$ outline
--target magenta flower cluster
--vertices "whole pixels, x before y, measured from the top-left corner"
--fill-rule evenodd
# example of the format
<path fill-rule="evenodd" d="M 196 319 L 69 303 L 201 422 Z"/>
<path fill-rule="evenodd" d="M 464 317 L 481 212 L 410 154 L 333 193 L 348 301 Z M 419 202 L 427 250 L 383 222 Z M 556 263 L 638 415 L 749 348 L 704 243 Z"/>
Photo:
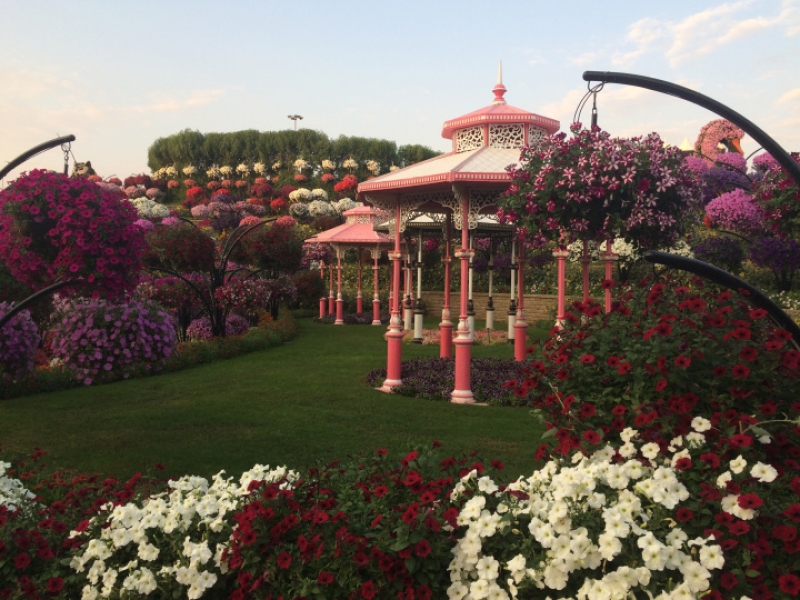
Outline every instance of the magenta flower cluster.
<path fill-rule="evenodd" d="M 52 332 L 52 355 L 58 359 L 88 386 L 94 381 L 112 380 L 121 377 L 126 378 L 139 369 L 158 369 L 175 350 L 178 343 L 175 320 L 157 304 L 146 301 L 132 300 L 123 304 L 113 304 L 104 300 L 92 300 L 80 299 L 62 304 L 58 313 L 58 321 Z"/>
<path fill-rule="evenodd" d="M 37 327 L 31 318 L 29 311 L 25 310 L 19 313 L 3 326 L 0 332 L 0 380 L 7 378 L 17 379 L 33 369 L 35 352 L 39 345 L 40 337 Z M 6 315 L 13 307 L 13 303 L 2 302 L 0 306 L 0 318 Z"/>
<path fill-rule="evenodd" d="M 62 174 L 40 170 L 35 170 L 22 176 L 0 192 L 0 256 L 13 276 L 33 289 L 39 289 L 60 280 L 84 280 L 93 295 L 114 298 L 121 296 L 135 287 L 145 246 L 144 231 L 133 223 L 138 219 L 136 210 L 128 201 L 84 178 L 70 178 Z"/>
<path fill-rule="evenodd" d="M 211 321 L 207 315 L 198 319 L 192 321 L 187 330 L 187 337 L 191 340 L 207 340 L 213 337 Z M 248 320 L 236 314 L 232 313 L 227 316 L 225 331 L 226 335 L 238 335 L 247 331 L 250 326 Z"/>
<path fill-rule="evenodd" d="M 739 188 L 722 194 L 706 205 L 706 214 L 715 226 L 730 230 L 742 232 L 747 235 L 763 232 L 764 228 L 764 217 L 762 209 L 754 202 L 750 194 Z"/>

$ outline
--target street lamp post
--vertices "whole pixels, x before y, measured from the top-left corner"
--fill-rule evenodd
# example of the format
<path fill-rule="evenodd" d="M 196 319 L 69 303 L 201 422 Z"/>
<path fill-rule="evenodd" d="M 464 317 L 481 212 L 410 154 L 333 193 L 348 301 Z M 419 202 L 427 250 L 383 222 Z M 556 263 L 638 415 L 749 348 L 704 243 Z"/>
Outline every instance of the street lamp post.
<path fill-rule="evenodd" d="M 294 124 L 294 129 L 296 132 L 297 128 L 297 121 L 303 119 L 303 117 L 299 115 L 295 114 L 296 115 L 288 115 L 289 119 L 293 120 Z"/>

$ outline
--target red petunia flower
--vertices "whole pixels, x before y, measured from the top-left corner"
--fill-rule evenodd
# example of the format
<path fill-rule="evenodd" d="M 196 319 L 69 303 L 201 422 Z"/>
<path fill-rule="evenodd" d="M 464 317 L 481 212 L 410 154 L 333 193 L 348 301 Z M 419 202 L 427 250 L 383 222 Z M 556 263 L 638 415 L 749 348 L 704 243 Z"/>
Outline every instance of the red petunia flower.
<path fill-rule="evenodd" d="M 674 360 L 675 365 L 681 368 L 686 368 L 691 365 L 691 360 L 689 357 L 682 355 L 678 355 Z"/>
<path fill-rule="evenodd" d="M 611 355 L 613 356 L 609 356 L 607 360 L 607 364 L 609 367 L 616 368 L 618 367 L 621 361 L 620 357 L 615 356 Z"/>
<path fill-rule="evenodd" d="M 682 471 L 690 469 L 692 467 L 692 463 L 691 458 L 684 457 L 677 460 L 675 464 L 675 468 Z"/>
<path fill-rule="evenodd" d="M 593 417 L 596 413 L 596 409 L 594 405 L 590 403 L 585 403 L 581 405 L 581 406 L 578 412 L 578 417 L 583 420 Z"/>
<path fill-rule="evenodd" d="M 756 359 L 758 355 L 757 351 L 754 347 L 750 346 L 745 346 L 740 352 L 739 356 L 740 356 L 741 360 L 746 361 L 752 361 Z"/>
<path fill-rule="evenodd" d="M 359 589 L 360 596 L 366 600 L 371 600 L 375 595 L 376 591 L 373 582 L 367 581 L 362 584 L 360 590 Z"/>
<path fill-rule="evenodd" d="M 800 522 L 800 504 L 792 504 L 783 511 L 783 514 L 790 519 L 795 522 Z"/>
<path fill-rule="evenodd" d="M 724 589 L 730 590 L 735 587 L 738 583 L 738 578 L 733 573 L 727 572 L 721 575 L 720 580 L 720 584 Z"/>
<path fill-rule="evenodd" d="M 664 390 L 668 385 L 668 381 L 666 379 L 662 379 L 657 382 L 655 386 L 655 390 L 659 392 Z"/>
<path fill-rule="evenodd" d="M 292 560 L 292 556 L 284 551 L 277 557 L 277 563 L 280 569 L 287 569 L 291 566 Z"/>
<path fill-rule="evenodd" d="M 628 373 L 632 370 L 632 365 L 628 362 L 623 362 L 619 365 L 618 370 L 619 375 L 624 375 Z"/>
<path fill-rule="evenodd" d="M 625 406 L 621 405 L 616 405 L 611 411 L 614 415 L 618 416 L 622 416 L 626 414 L 627 409 Z"/>
<path fill-rule="evenodd" d="M 745 447 L 749 447 L 752 442 L 752 437 L 745 434 L 736 434 L 730 438 L 729 442 L 732 447 L 736 448 Z"/>
<path fill-rule="evenodd" d="M 750 369 L 745 365 L 737 364 L 732 367 L 731 370 L 732 375 L 736 378 L 744 378 L 748 377 L 750 373 Z"/>
<path fill-rule="evenodd" d="M 707 453 L 701 454 L 699 458 L 704 462 L 710 467 L 714 469 L 718 468 L 720 464 L 720 459 L 715 453 Z"/>
<path fill-rule="evenodd" d="M 26 552 L 22 552 L 15 557 L 14 562 L 16 568 L 21 570 L 26 568 L 30 564 L 31 560 L 30 556 Z"/>
<path fill-rule="evenodd" d="M 778 579 L 778 583 L 780 588 L 783 592 L 796 597 L 800 591 L 800 579 L 798 576 L 791 574 L 783 574 Z"/>
<path fill-rule="evenodd" d="M 677 510 L 675 516 L 676 520 L 680 522 L 686 522 L 692 519 L 694 515 L 693 511 L 687 508 L 683 507 Z"/>
<path fill-rule="evenodd" d="M 416 555 L 422 558 L 427 557 L 431 553 L 432 549 L 428 541 L 424 539 L 416 543 L 414 547 L 414 551 Z"/>
<path fill-rule="evenodd" d="M 579 362 L 580 362 L 584 364 L 593 364 L 595 361 L 595 356 L 591 354 L 584 354 L 579 358 Z"/>
<path fill-rule="evenodd" d="M 755 509 L 763 505 L 763 501 L 757 494 L 753 493 L 749 493 L 747 494 L 743 494 L 738 497 L 737 502 L 740 507 L 746 509 Z"/>
<path fill-rule="evenodd" d="M 600 443 L 601 439 L 597 432 L 592 430 L 588 430 L 584 432 L 583 437 L 584 440 L 591 444 L 596 444 Z"/>
<path fill-rule="evenodd" d="M 748 533 L 750 530 L 750 526 L 744 521 L 737 521 L 729 525 L 729 532 L 733 535 L 739 536 Z"/>
<path fill-rule="evenodd" d="M 63 579 L 59 577 L 52 577 L 48 579 L 45 588 L 49 595 L 56 595 L 62 590 L 63 586 Z"/>
<path fill-rule="evenodd" d="M 331 585 L 334 581 L 334 577 L 330 572 L 321 571 L 318 577 L 317 582 L 322 585 Z"/>

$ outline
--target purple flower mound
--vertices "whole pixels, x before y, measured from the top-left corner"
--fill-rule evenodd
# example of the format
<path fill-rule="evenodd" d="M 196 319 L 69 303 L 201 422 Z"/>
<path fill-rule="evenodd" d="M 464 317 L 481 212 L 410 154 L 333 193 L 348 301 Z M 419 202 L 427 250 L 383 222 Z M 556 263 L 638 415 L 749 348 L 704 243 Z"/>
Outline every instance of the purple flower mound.
<path fill-rule="evenodd" d="M 394 392 L 404 396 L 427 398 L 431 400 L 449 400 L 455 384 L 454 370 L 456 360 L 444 358 L 431 358 L 406 361 L 402 363 L 401 376 L 403 383 L 395 388 Z M 507 382 L 521 378 L 527 363 L 508 359 L 472 359 L 471 388 L 476 401 L 500 405 L 513 405 L 513 388 L 506 388 Z M 371 371 L 367 376 L 367 383 L 374 387 L 380 386 L 386 377 L 386 368 Z"/>
<path fill-rule="evenodd" d="M 41 338 L 37 327 L 31 318 L 29 311 L 23 310 L 2 327 L 0 331 L 0 379 L 17 379 L 33 369 L 34 365 L 33 359 Z M 0 319 L 13 307 L 13 303 L 2 302 L 0 306 Z"/>
<path fill-rule="evenodd" d="M 742 155 L 737 152 L 726 152 L 718 155 L 715 161 L 718 164 L 730 166 L 735 170 L 746 172 L 747 169 L 746 160 Z"/>
<path fill-rule="evenodd" d="M 210 319 L 206 316 L 196 319 L 192 321 L 187 329 L 187 338 L 191 340 L 207 340 L 212 338 L 212 329 Z M 236 314 L 229 314 L 227 318 L 225 331 L 226 335 L 238 335 L 247 331 L 250 326 L 248 320 Z"/>
<path fill-rule="evenodd" d="M 759 206 L 754 203 L 750 194 L 740 189 L 724 193 L 706 205 L 706 213 L 713 223 L 721 228 L 738 231 L 748 234 L 763 232 L 763 214 Z"/>
<path fill-rule="evenodd" d="M 721 165 L 712 167 L 700 176 L 703 202 L 706 204 L 720 195 L 724 193 L 739 189 L 750 190 L 751 184 L 747 176 L 723 164 Z"/>
<path fill-rule="evenodd" d="M 177 217 L 170 216 L 165 218 L 161 221 L 161 224 L 167 226 L 172 226 L 180 224 L 181 220 Z"/>
<path fill-rule="evenodd" d="M 698 177 L 708 170 L 709 167 L 707 162 L 703 159 L 697 156 L 691 155 L 685 158 L 686 165 L 691 172 L 697 177 Z"/>
<path fill-rule="evenodd" d="M 164 362 L 175 350 L 177 343 L 177 334 L 174 319 L 153 302 L 136 300 L 125 304 L 113 304 L 103 300 L 92 300 L 80 299 L 64 304 L 57 313 L 58 322 L 52 332 L 52 345 L 53 355 L 58 358 L 88 386 L 94 381 L 110 381 L 121 377 L 126 378 L 139 369 L 159 369 Z"/>
<path fill-rule="evenodd" d="M 701 242 L 692 248 L 696 259 L 706 262 L 735 274 L 741 270 L 744 254 L 740 242 L 736 239 L 726 236 L 711 237 Z"/>

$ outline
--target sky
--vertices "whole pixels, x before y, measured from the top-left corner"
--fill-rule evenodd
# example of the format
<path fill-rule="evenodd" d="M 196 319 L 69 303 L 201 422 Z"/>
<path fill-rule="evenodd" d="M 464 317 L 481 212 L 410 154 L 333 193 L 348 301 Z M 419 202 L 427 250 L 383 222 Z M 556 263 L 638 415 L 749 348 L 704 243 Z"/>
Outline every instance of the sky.
<path fill-rule="evenodd" d="M 587 85 L 582 78 L 583 71 L 616 71 L 658 78 L 692 88 L 743 114 L 789 150 L 800 150 L 800 0 L 744 0 L 734 1 L 672 0 L 666 2 L 616 0 L 518 1 L 446 0 L 372 1 L 192 0 L 82 1 L 0 0 L 0 166 L 29 149 L 58 135 L 75 134 L 72 151 L 78 161 L 89 160 L 103 178 L 149 171 L 146 151 L 155 140 L 188 128 L 206 133 L 252 129 L 274 131 L 293 127 L 287 115 L 303 115 L 297 126 L 321 131 L 333 138 L 343 135 L 380 138 L 448 152 L 451 142 L 440 137 L 443 122 L 490 104 L 500 60 L 508 104 L 558 120 L 566 131 Z M 658 132 L 668 143 L 694 142 L 702 125 L 718 116 L 685 101 L 639 88 L 607 84 L 597 97 L 600 126 L 619 137 Z M 55 148 L 23 164 L 6 178 L 6 184 L 22 171 L 37 168 L 63 169 L 63 153 Z M 759 147 L 747 136 L 741 142 L 746 155 Z M 588 106 L 581 119 L 590 122 Z"/>

